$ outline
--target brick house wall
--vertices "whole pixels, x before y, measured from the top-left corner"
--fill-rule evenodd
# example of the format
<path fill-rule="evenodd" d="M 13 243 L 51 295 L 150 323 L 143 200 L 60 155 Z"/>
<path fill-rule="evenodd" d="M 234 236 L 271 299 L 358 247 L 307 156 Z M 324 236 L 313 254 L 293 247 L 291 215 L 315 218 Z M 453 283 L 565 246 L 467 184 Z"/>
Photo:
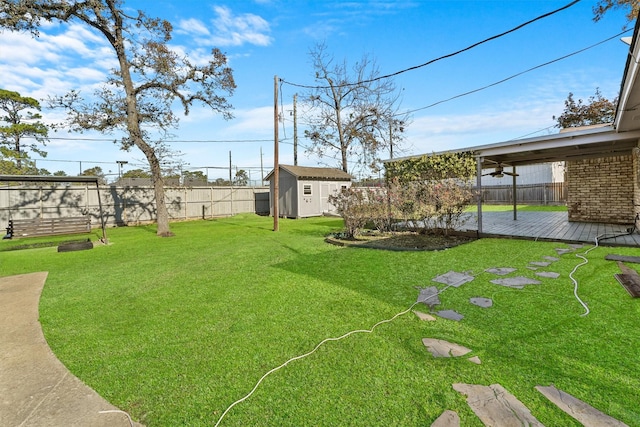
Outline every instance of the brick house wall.
<path fill-rule="evenodd" d="M 637 172 L 638 168 L 636 152 L 628 155 L 579 160 L 566 162 L 566 176 L 568 217 L 569 221 L 582 222 L 593 222 L 627 224 L 633 224 L 635 215 L 634 208 L 634 198 L 640 198 L 640 194 L 635 196 L 635 189 L 640 188 Z"/>

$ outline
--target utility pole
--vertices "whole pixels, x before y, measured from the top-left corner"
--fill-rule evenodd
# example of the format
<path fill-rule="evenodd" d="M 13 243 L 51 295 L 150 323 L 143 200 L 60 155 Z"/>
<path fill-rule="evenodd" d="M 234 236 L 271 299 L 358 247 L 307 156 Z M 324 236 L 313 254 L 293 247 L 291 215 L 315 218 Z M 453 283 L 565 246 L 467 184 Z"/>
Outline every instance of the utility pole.
<path fill-rule="evenodd" d="M 297 137 L 297 94 L 294 94 L 293 103 L 293 122 L 294 130 L 293 128 L 294 134 L 294 166 L 298 166 L 297 157 L 297 142 L 298 144 Z"/>
<path fill-rule="evenodd" d="M 390 154 L 390 158 L 393 159 L 393 149 L 392 130 L 392 124 L 390 121 L 389 128 L 389 136 Z"/>
<path fill-rule="evenodd" d="M 276 74 L 274 77 L 274 170 L 272 180 L 273 178 L 273 212 L 274 222 L 273 231 L 278 231 L 279 229 L 279 176 L 278 139 L 279 138 L 278 131 L 278 78 Z"/>
<path fill-rule="evenodd" d="M 264 186 L 264 180 L 265 174 L 264 176 L 263 158 L 263 154 L 262 147 L 260 147 L 260 158 L 261 168 L 260 166 L 261 174 L 261 185 Z"/>

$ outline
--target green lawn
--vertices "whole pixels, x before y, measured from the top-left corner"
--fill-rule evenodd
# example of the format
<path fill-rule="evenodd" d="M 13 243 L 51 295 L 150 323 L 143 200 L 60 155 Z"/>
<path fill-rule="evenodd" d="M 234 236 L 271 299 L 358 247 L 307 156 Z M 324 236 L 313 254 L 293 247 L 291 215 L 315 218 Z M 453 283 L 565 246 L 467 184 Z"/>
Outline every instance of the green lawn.
<path fill-rule="evenodd" d="M 535 391 L 534 386 L 552 384 L 631 426 L 640 424 L 640 340 L 638 333 L 640 300 L 633 300 L 613 277 L 619 267 L 603 258 L 608 253 L 640 255 L 635 248 L 599 248 L 588 253 L 589 263 L 578 270 L 579 294 L 592 310 L 588 317 L 574 296 L 569 274 L 581 260 L 569 253 L 548 268 L 562 276 L 522 290 L 509 289 L 488 282 L 497 277 L 483 271 L 492 267 L 515 267 L 522 276 L 535 277 L 526 264 L 555 254 L 560 243 L 485 239 L 440 252 L 394 252 L 334 246 L 324 243 L 323 236 L 342 227 L 341 220 L 325 218 L 280 221 L 280 232 L 272 232 L 272 218 L 243 215 L 225 219 L 172 224 L 174 238 L 157 238 L 153 226 L 108 229 L 111 244 L 80 252 L 57 253 L 54 247 L 0 252 L 0 276 L 41 271 L 49 271 L 40 306 L 40 320 L 50 346 L 67 367 L 104 397 L 148 426 L 214 426 L 227 407 L 247 394 L 267 371 L 314 348 L 322 339 L 369 327 L 402 311 L 416 301 L 418 288 L 433 285 L 432 278 L 452 270 L 476 275 L 473 282 L 443 291 L 441 309 L 455 309 L 466 315 L 462 321 L 421 322 L 411 312 L 379 327 L 371 334 L 358 334 L 322 346 L 317 352 L 268 376 L 251 397 L 228 411 L 220 426 L 429 426 L 446 408 L 459 412 L 464 426 L 482 426 L 461 395 L 452 389 L 452 383 L 501 384 L 525 404 L 542 423 L 549 426 L 580 426 Z M 464 359 L 433 359 L 420 341 L 426 337 L 449 340 L 471 348 L 483 363 L 477 366 Z M 485 309 L 468 304 L 469 297 L 493 297 L 494 307 Z M 1 241 L 0 249 L 16 243 Z"/>

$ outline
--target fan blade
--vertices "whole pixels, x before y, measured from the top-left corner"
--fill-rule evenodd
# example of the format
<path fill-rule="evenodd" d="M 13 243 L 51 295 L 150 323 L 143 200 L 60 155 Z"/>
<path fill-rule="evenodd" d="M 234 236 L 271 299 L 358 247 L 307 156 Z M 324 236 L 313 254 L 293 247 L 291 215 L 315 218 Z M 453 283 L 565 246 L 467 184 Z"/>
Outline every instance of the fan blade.
<path fill-rule="evenodd" d="M 520 175 L 516 173 L 508 172 L 505 171 L 502 173 L 510 176 L 516 176 L 516 177 Z"/>

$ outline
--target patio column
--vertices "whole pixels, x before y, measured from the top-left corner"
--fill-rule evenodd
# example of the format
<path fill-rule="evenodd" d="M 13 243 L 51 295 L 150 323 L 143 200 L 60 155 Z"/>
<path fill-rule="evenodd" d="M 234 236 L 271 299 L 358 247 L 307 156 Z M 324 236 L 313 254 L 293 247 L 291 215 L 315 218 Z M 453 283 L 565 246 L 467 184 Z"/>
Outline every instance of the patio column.
<path fill-rule="evenodd" d="M 513 210 L 513 217 L 514 221 L 517 220 L 517 202 L 516 197 L 517 193 L 516 188 L 516 168 L 515 164 L 512 168 L 512 188 Z"/>
<path fill-rule="evenodd" d="M 633 189 L 633 203 L 634 225 L 640 228 L 640 220 L 638 219 L 640 216 L 640 147 L 635 147 L 632 151 L 632 162 L 634 182 Z M 636 233 L 640 233 L 640 230 L 636 230 Z"/>
<path fill-rule="evenodd" d="M 478 156 L 477 158 L 477 207 L 478 223 L 478 227 L 477 231 L 479 236 L 482 232 L 482 185 L 481 181 L 482 175 L 482 158 Z"/>

